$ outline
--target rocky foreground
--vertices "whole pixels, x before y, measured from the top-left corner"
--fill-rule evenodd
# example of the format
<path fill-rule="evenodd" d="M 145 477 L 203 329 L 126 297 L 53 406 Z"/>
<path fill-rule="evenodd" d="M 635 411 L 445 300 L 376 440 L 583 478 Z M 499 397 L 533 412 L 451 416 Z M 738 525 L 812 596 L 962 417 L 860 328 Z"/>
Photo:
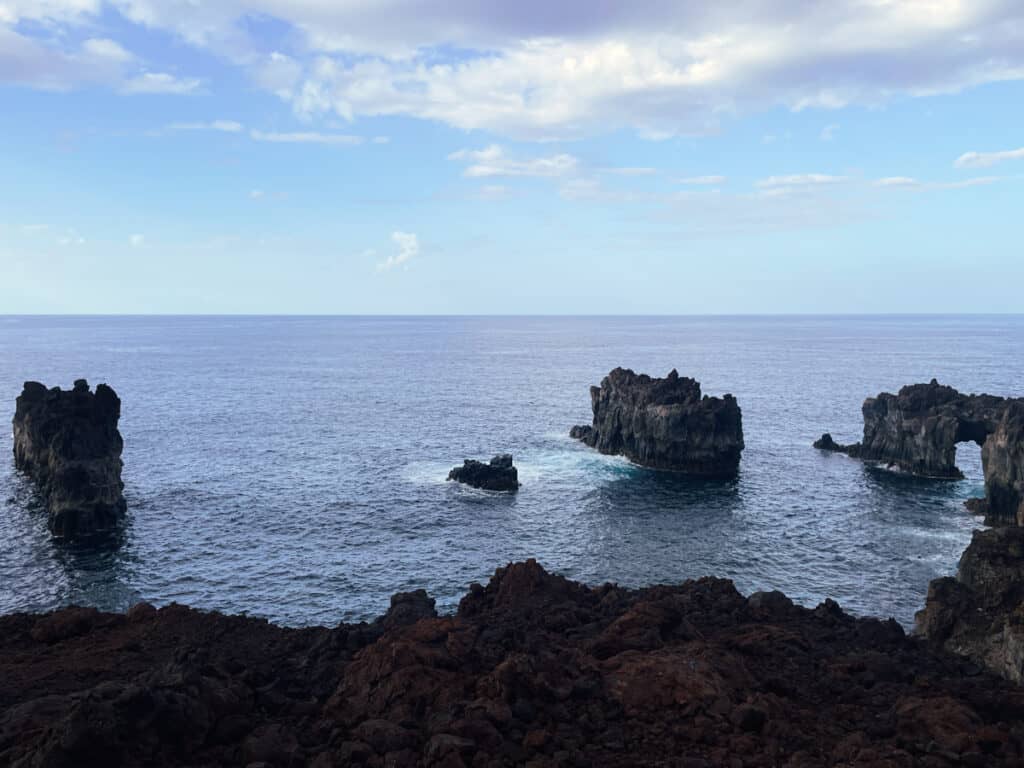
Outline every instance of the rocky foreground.
<path fill-rule="evenodd" d="M 179 606 L 137 606 L 126 616 L 81 609 L 0 618 L 0 766 L 215 765 L 247 766 L 689 766 L 987 766 L 1024 764 L 1024 689 L 982 671 L 980 666 L 907 637 L 895 622 L 852 618 L 830 601 L 813 610 L 796 607 L 779 592 L 742 597 L 729 581 L 708 578 L 678 586 L 628 590 L 609 585 L 591 589 L 552 575 L 532 561 L 498 570 L 487 587 L 473 585 L 454 616 L 435 617 L 432 602 L 423 592 L 395 596 L 389 613 L 373 624 L 303 629 L 284 629 L 256 619 L 200 612 Z"/>

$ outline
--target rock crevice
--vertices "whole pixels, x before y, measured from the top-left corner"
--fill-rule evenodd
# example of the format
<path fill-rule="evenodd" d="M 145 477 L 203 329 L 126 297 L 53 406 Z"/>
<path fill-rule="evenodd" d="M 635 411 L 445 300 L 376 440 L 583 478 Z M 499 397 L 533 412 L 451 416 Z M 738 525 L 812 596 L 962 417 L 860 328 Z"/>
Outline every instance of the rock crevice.
<path fill-rule="evenodd" d="M 664 378 L 655 378 L 617 367 L 603 379 L 600 386 L 590 387 L 594 423 L 573 428 L 569 435 L 606 454 L 621 455 L 642 466 L 712 477 L 728 477 L 736 474 L 744 445 L 740 407 L 732 395 L 717 397 L 702 396 L 700 383 L 673 370 Z"/>
<path fill-rule="evenodd" d="M 27 382 L 17 400 L 13 426 L 15 465 L 35 481 L 45 501 L 50 529 L 55 535 L 66 538 L 82 537 L 114 529 L 126 510 L 121 477 L 123 440 L 118 430 L 120 400 L 109 386 L 101 383 L 93 393 L 85 380 L 77 380 L 72 390 L 48 389 L 38 382 Z"/>

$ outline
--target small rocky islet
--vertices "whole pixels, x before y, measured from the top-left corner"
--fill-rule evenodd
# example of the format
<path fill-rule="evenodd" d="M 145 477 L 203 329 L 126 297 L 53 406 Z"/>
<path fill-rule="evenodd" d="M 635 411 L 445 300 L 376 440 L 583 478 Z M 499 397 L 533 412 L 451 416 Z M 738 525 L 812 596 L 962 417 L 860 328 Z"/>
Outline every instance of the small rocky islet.
<path fill-rule="evenodd" d="M 683 377 L 674 369 L 664 378 L 655 378 L 619 367 L 610 372 L 599 385 L 590 388 L 593 424 L 573 427 L 569 435 L 605 454 L 621 455 L 642 466 L 707 477 L 732 477 L 737 473 L 744 444 L 741 411 L 735 398 L 727 393 L 722 398 L 702 396 L 700 383 L 691 378 Z"/>
<path fill-rule="evenodd" d="M 518 471 L 513 462 L 512 454 L 498 454 L 487 463 L 471 459 L 465 459 L 463 465 L 453 468 L 447 476 L 447 481 L 454 481 L 484 490 L 514 492 L 519 489 Z"/>
<path fill-rule="evenodd" d="M 741 596 L 729 580 L 711 578 L 633 590 L 611 584 L 590 588 L 549 573 L 532 560 L 498 569 L 487 586 L 472 584 L 454 616 L 440 616 L 424 590 L 394 595 L 388 613 L 372 623 L 297 629 L 173 605 L 157 609 L 143 602 L 122 615 L 81 608 L 0 617 L 0 764 L 13 766 L 152 765 L 335 766 L 790 766 L 1024 766 L 1024 528 L 1020 526 L 1023 437 L 1020 400 L 961 394 L 934 381 L 866 400 L 864 442 L 843 447 L 826 434 L 815 446 L 929 476 L 955 477 L 955 443 L 967 439 L 982 444 L 989 517 L 1014 524 L 975 533 L 955 577 L 933 580 L 912 637 L 894 621 L 851 617 L 830 599 L 813 609 L 798 607 L 778 591 Z M 117 397 L 103 384 L 92 394 L 83 380 L 69 393 L 26 384 L 15 418 L 15 460 L 40 486 L 53 533 L 68 537 L 115 524 L 123 513 Z M 714 477 L 735 475 L 744 443 L 736 399 L 701 396 L 699 383 L 672 373 L 660 380 L 617 368 L 591 392 L 595 423 L 572 432 L 590 446 L 654 467 Z M 486 487 L 497 477 L 519 484 L 511 456 L 499 455 L 488 464 L 468 459 L 450 479 Z"/>
<path fill-rule="evenodd" d="M 86 380 L 80 379 L 67 391 L 56 387 L 49 389 L 39 382 L 27 382 L 17 399 L 13 425 L 13 448 L 16 467 L 33 479 L 40 491 L 47 510 L 49 529 L 56 536 L 68 539 L 86 537 L 114 530 L 126 512 L 121 475 L 123 440 L 118 428 L 121 402 L 112 388 L 102 383 L 92 393 Z"/>

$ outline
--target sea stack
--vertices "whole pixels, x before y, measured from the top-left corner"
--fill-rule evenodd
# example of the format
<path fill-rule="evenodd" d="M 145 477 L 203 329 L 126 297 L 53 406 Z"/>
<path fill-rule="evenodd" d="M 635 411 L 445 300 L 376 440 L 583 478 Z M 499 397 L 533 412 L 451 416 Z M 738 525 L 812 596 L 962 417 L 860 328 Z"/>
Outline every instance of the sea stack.
<path fill-rule="evenodd" d="M 603 379 L 600 386 L 590 388 L 593 416 L 593 424 L 573 427 L 569 435 L 606 454 L 622 455 L 639 465 L 709 477 L 731 477 L 737 473 L 744 444 L 740 406 L 730 393 L 720 397 L 702 396 L 700 383 L 673 370 L 664 378 L 655 378 L 617 367 Z"/>
<path fill-rule="evenodd" d="M 15 466 L 35 480 L 46 503 L 49 527 L 54 535 L 68 539 L 88 536 L 114 529 L 126 510 L 121 477 L 123 440 L 118 430 L 120 399 L 108 385 L 100 384 L 93 393 L 84 379 L 75 381 L 73 390 L 49 389 L 37 382 L 26 382 L 17 402 L 13 424 Z"/>
<path fill-rule="evenodd" d="M 517 470 L 513 464 L 513 458 L 511 454 L 500 454 L 495 456 L 486 464 L 477 460 L 467 459 L 462 466 L 456 467 L 449 472 L 447 480 L 452 480 L 485 490 L 515 492 L 519 487 Z"/>
<path fill-rule="evenodd" d="M 912 474 L 929 477 L 959 479 L 963 475 L 955 464 L 956 444 L 973 441 L 981 447 L 986 493 L 984 502 L 975 501 L 970 508 L 985 513 L 992 522 L 1013 522 L 1024 525 L 1024 399 L 982 395 L 965 395 L 932 379 L 930 383 L 905 386 L 897 394 L 881 393 L 863 403 L 864 430 L 862 443 L 839 445 L 827 433 L 814 443 L 815 447 L 886 465 Z"/>
<path fill-rule="evenodd" d="M 915 616 L 917 631 L 946 650 L 964 656 L 1017 683 L 1024 682 L 1024 547 L 1024 528 L 1013 526 L 974 532 L 972 541 L 960 559 L 957 576 L 933 580 L 930 584 L 925 608 Z"/>

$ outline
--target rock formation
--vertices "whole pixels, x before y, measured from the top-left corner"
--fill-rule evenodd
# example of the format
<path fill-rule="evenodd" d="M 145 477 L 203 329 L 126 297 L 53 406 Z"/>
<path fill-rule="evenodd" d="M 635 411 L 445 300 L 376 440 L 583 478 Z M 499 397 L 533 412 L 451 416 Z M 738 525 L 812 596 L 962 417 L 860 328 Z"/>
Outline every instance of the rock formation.
<path fill-rule="evenodd" d="M 952 652 L 967 656 L 976 662 L 1015 682 L 1024 682 L 1024 527 L 1001 527 L 974 533 L 971 543 L 961 557 L 957 576 L 937 579 L 930 584 L 925 608 L 916 615 L 917 630 L 931 641 Z"/>
<path fill-rule="evenodd" d="M 93 394 L 85 380 L 77 380 L 72 390 L 48 389 L 38 382 L 27 382 L 17 401 L 13 424 L 15 466 L 34 479 L 42 494 L 48 511 L 49 527 L 55 535 L 67 538 L 86 536 L 113 529 L 126 510 L 121 478 L 123 441 L 117 427 L 120 413 L 120 400 L 110 387 L 100 383 Z"/>
<path fill-rule="evenodd" d="M 1024 693 L 1019 687 L 905 634 L 895 622 L 852 618 L 830 600 L 812 610 L 796 606 L 780 593 L 760 593 L 745 600 L 728 581 L 710 578 L 635 591 L 610 585 L 592 589 L 553 575 L 531 560 L 499 569 L 487 586 L 473 585 L 452 616 L 432 617 L 421 596 L 400 598 L 393 607 L 419 605 L 405 620 L 287 630 L 258 619 L 142 604 L 123 616 L 74 607 L 48 614 L 0 616 L 0 766 L 33 766 L 351 766 L 523 766 L 815 767 L 822 766 L 1019 766 L 1024 758 Z"/>
<path fill-rule="evenodd" d="M 475 460 L 467 459 L 462 466 L 453 468 L 448 475 L 447 480 L 452 480 L 485 490 L 496 491 L 516 491 L 519 487 L 517 470 L 513 464 L 513 458 L 511 454 L 500 454 L 493 457 L 488 464 Z"/>
<path fill-rule="evenodd" d="M 862 442 L 851 445 L 838 445 L 828 433 L 815 442 L 815 447 L 845 453 L 853 457 L 884 464 L 917 475 L 940 478 L 961 478 L 962 474 L 955 464 L 956 444 L 971 441 L 981 446 L 986 490 L 985 503 L 972 505 L 976 511 L 985 511 L 992 520 L 1024 522 L 1024 400 L 984 395 L 965 395 L 932 379 L 930 383 L 905 386 L 897 394 L 883 393 L 863 403 L 864 431 Z"/>
<path fill-rule="evenodd" d="M 679 376 L 674 369 L 663 380 L 617 367 L 598 386 L 590 389 L 593 414 L 593 425 L 573 427 L 569 435 L 606 454 L 620 454 L 640 465 L 711 477 L 728 477 L 736 474 L 744 445 L 740 407 L 734 397 L 728 394 L 721 398 L 702 396 L 699 381 Z"/>

